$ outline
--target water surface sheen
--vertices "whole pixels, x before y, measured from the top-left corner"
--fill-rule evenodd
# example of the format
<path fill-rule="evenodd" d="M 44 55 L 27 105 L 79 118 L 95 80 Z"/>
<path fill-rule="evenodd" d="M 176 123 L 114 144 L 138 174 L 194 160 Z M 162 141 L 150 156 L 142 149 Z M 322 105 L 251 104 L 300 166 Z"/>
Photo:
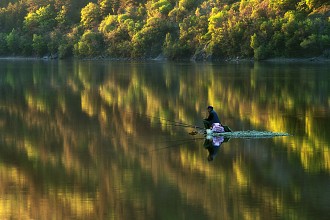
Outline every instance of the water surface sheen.
<path fill-rule="evenodd" d="M 44 61 L 0 60 L 0 219 L 211 219 L 330 219 L 330 135 L 330 68 L 329 64 L 315 63 L 281 63 L 186 63 L 83 61 Z M 203 125 L 201 119 L 206 116 L 206 106 L 212 104 L 222 120 L 234 130 L 260 130 L 289 133 L 293 136 L 257 139 L 236 138 L 216 140 L 222 143 L 219 147 L 215 147 L 201 135 L 191 136 L 187 133 L 194 130 L 183 125 Z M 213 161 L 208 161 L 208 154 L 213 154 Z M 185 124 L 173 124 L 180 121 Z"/>

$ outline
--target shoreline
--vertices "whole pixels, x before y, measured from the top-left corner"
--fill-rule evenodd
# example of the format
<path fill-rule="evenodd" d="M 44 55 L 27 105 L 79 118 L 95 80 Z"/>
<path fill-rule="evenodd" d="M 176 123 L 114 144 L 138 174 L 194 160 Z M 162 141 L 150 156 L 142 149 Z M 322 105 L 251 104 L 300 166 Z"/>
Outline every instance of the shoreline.
<path fill-rule="evenodd" d="M 210 62 L 217 63 L 223 62 L 232 63 L 250 62 L 257 63 L 269 62 L 272 63 L 330 63 L 330 58 L 320 57 L 298 58 L 286 58 L 280 57 L 270 58 L 262 60 L 257 60 L 257 61 L 252 58 L 229 58 L 225 59 L 205 60 L 193 60 L 189 59 L 175 60 L 169 60 L 165 57 L 161 58 L 115 58 L 105 57 L 83 58 L 77 58 L 71 57 L 63 59 L 54 58 L 36 57 L 12 56 L 7 56 L 1 57 L 0 55 L 0 61 L 3 60 L 13 61 L 18 60 L 27 61 L 31 60 L 32 61 L 42 60 L 47 61 L 56 61 L 60 60 L 64 61 L 69 60 L 76 60 L 105 61 L 126 61 L 130 62 L 130 61 L 134 62 L 139 61 L 152 61 L 181 62 L 204 63 Z"/>
<path fill-rule="evenodd" d="M 320 57 L 312 57 L 308 58 L 272 58 L 264 60 L 265 61 L 269 62 L 286 63 L 302 63 L 300 62 L 307 63 L 330 63 L 330 58 Z"/>

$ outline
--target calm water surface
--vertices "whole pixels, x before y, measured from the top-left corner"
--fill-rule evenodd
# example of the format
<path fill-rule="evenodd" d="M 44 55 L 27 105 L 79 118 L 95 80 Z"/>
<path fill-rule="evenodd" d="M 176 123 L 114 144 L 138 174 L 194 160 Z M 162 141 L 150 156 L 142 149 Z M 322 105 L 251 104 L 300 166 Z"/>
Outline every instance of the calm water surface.
<path fill-rule="evenodd" d="M 199 219 L 330 219 L 330 65 L 317 63 L 303 64 L 246 63 L 242 64 L 230 63 L 161 63 L 153 62 L 139 63 L 96 61 L 46 61 L 0 60 L 0 219 Z M 191 136 L 187 133 L 193 130 L 180 124 L 175 126 L 174 122 L 202 126 L 202 120 L 206 115 L 205 105 L 213 104 L 223 123 L 235 130 L 261 130 L 287 132 L 293 136 L 258 139 L 233 138 L 224 142 L 216 150 L 214 160 L 209 162 L 205 139 L 202 135 Z"/>

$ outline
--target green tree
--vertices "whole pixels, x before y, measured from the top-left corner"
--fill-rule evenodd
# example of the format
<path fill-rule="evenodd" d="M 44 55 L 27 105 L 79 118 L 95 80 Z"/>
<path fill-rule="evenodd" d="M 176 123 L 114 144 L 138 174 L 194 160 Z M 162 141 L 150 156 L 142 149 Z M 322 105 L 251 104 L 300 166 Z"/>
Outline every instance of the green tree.
<path fill-rule="evenodd" d="M 19 41 L 20 45 L 19 43 L 20 53 L 21 55 L 25 55 L 28 56 L 33 54 L 33 50 L 32 46 L 33 42 L 32 39 L 33 41 L 33 36 L 27 35 L 27 34 L 25 35 L 21 35 Z"/>
<path fill-rule="evenodd" d="M 56 15 L 51 5 L 46 5 L 48 6 L 43 6 L 38 9 L 34 12 L 29 12 L 25 18 L 24 23 L 25 30 L 30 33 L 37 33 L 39 34 L 51 31 L 55 26 L 56 24 L 56 19 L 55 21 Z"/>
<path fill-rule="evenodd" d="M 147 24 L 143 26 L 143 28 L 134 35 L 132 39 L 133 47 L 133 51 L 132 55 L 135 57 L 151 57 L 159 55 L 162 51 L 163 43 L 165 39 L 166 34 L 171 31 L 173 26 L 167 21 L 157 17 L 153 17 L 148 19 Z"/>
<path fill-rule="evenodd" d="M 267 58 L 268 54 L 267 46 L 264 44 L 260 43 L 260 38 L 259 40 L 257 34 L 255 34 L 251 36 L 251 40 L 250 45 L 252 49 L 253 47 L 254 57 L 257 60 L 261 60 Z"/>
<path fill-rule="evenodd" d="M 50 4 L 51 2 L 51 0 L 25 0 L 27 7 L 28 7 L 28 11 L 36 11 L 38 8 L 43 7 Z"/>
<path fill-rule="evenodd" d="M 0 30 L 5 36 L 7 52 L 14 54 L 32 54 L 33 35 L 42 36 L 47 43 L 47 50 L 52 53 L 58 51 L 64 57 L 74 53 L 78 53 L 88 44 L 83 35 L 89 30 L 104 39 L 104 47 L 99 51 L 106 51 L 111 56 L 127 57 L 125 56 L 144 57 L 156 56 L 163 51 L 169 57 L 175 59 L 202 54 L 216 58 L 241 57 L 254 57 L 260 59 L 275 56 L 303 56 L 319 55 L 329 50 L 329 43 L 330 27 L 327 13 L 330 8 L 328 0 L 212 0 L 140 0 L 134 1 L 128 0 L 16 0 L 14 1 L 2 1 L 0 9 Z M 77 50 L 80 41 L 81 50 Z"/>
<path fill-rule="evenodd" d="M 98 3 L 100 7 L 101 13 L 102 16 L 104 17 L 110 14 L 112 15 L 117 14 L 117 13 L 120 3 L 118 0 L 98 0 Z"/>
<path fill-rule="evenodd" d="M 108 15 L 101 23 L 99 27 L 99 31 L 103 34 L 107 48 L 108 55 L 112 57 L 114 56 L 125 57 L 130 57 L 132 49 L 131 40 L 134 35 L 142 28 L 142 24 L 137 20 L 133 20 L 131 15 L 126 14 L 122 14 L 120 15 Z"/>
<path fill-rule="evenodd" d="M 67 6 L 62 6 L 60 10 L 57 14 L 55 18 L 56 22 L 57 20 L 58 26 L 62 29 L 64 29 L 70 24 L 69 19 L 69 11 Z"/>
<path fill-rule="evenodd" d="M 213 8 L 211 14 L 209 18 L 208 31 L 208 35 L 210 36 L 210 40 L 208 45 L 208 49 L 210 53 L 217 57 L 224 57 L 228 55 L 226 51 L 226 45 L 225 43 L 229 38 L 228 28 L 227 28 L 229 17 L 228 11 L 224 10 L 220 10 L 219 8 Z"/>
<path fill-rule="evenodd" d="M 287 56 L 298 56 L 298 54 L 303 54 L 302 48 L 301 48 L 300 44 L 303 40 L 305 38 L 306 32 L 306 28 L 304 23 L 303 23 L 301 18 L 302 14 L 294 11 L 288 11 L 290 12 L 286 12 L 284 16 L 281 30 L 282 30 L 284 35 L 285 41 L 285 49 L 284 54 Z"/>
<path fill-rule="evenodd" d="M 47 40 L 42 36 L 41 35 L 33 34 L 33 44 L 32 42 L 33 51 L 34 51 L 36 55 L 40 56 L 44 55 L 47 51 Z"/>
<path fill-rule="evenodd" d="M 190 55 L 191 57 L 193 51 L 192 50 L 188 45 L 181 41 L 175 41 L 172 37 L 170 33 L 167 33 L 166 36 L 163 46 L 163 52 L 166 57 L 172 60 L 177 60 L 190 58 Z"/>
<path fill-rule="evenodd" d="M 100 55 L 102 51 L 103 45 L 103 39 L 101 34 L 97 32 L 92 32 L 94 31 L 87 30 L 82 36 L 79 42 L 78 43 L 74 45 L 74 54 L 80 57 L 92 57 Z"/>
<path fill-rule="evenodd" d="M 15 54 L 19 54 L 19 43 L 20 45 L 19 38 L 20 40 L 19 33 L 14 29 L 7 35 L 6 39 L 7 45 L 7 47 L 10 53 Z"/>
<path fill-rule="evenodd" d="M 283 14 L 287 12 L 288 11 L 295 10 L 296 8 L 296 7 L 300 1 L 301 0 L 274 0 L 270 1 L 271 5 L 270 6 L 278 13 Z"/>
<path fill-rule="evenodd" d="M 61 36 L 58 48 L 58 56 L 61 60 L 62 59 L 69 57 L 73 55 L 74 42 L 75 42 L 70 35 L 71 34 L 66 34 L 68 35 Z"/>
<path fill-rule="evenodd" d="M 7 44 L 6 40 L 7 36 L 5 33 L 0 33 L 0 54 L 7 54 L 8 51 Z"/>
<path fill-rule="evenodd" d="M 160 0 L 156 1 L 152 1 L 148 2 L 146 6 L 148 13 L 149 16 L 152 17 L 156 17 L 167 16 L 168 14 L 172 9 L 173 8 L 171 4 L 168 0 Z"/>
<path fill-rule="evenodd" d="M 118 17 L 117 15 L 109 15 L 105 17 L 106 18 L 102 20 L 99 26 L 99 31 L 104 34 L 110 33 L 110 32 L 115 30 L 119 26 Z"/>
<path fill-rule="evenodd" d="M 48 50 L 51 54 L 55 54 L 57 53 L 63 37 L 62 38 L 62 34 L 59 30 L 55 30 L 51 32 L 50 31 L 49 37 L 49 41 L 47 42 L 47 46 Z"/>
<path fill-rule="evenodd" d="M 81 24 L 87 29 L 89 29 L 96 28 L 99 24 L 101 20 L 101 13 L 100 8 L 97 4 L 90 2 L 81 10 Z"/>
<path fill-rule="evenodd" d="M 194 15 L 191 15 L 187 17 L 183 19 L 183 20 L 179 25 L 179 39 L 175 42 L 178 42 L 175 47 L 177 52 L 183 56 L 185 58 L 192 55 L 194 51 L 196 51 L 199 47 L 203 47 L 206 43 L 204 40 L 204 36 L 207 32 L 207 27 L 208 21 L 204 19 L 198 17 Z"/>
<path fill-rule="evenodd" d="M 319 17 L 315 17 L 313 18 L 309 18 L 305 20 L 304 19 L 305 34 L 306 32 L 304 39 L 300 42 L 300 46 L 307 52 L 312 55 L 315 55 L 320 54 L 326 49 L 330 47 L 330 24 L 325 22 Z"/>
<path fill-rule="evenodd" d="M 184 9 L 190 10 L 197 6 L 201 1 L 197 0 L 179 0 L 179 7 L 186 8 Z"/>
<path fill-rule="evenodd" d="M 310 9 L 314 9 L 322 6 L 323 5 L 329 5 L 329 1 L 327 0 L 302 0 L 301 3 L 305 3 L 309 8 Z"/>
<path fill-rule="evenodd" d="M 26 9 L 26 5 L 21 1 L 20 1 L 16 3 L 9 3 L 6 8 L 0 8 L 0 29 L 4 32 L 8 32 L 12 30 L 13 28 L 17 29 L 22 26 L 22 23 L 27 12 Z"/>

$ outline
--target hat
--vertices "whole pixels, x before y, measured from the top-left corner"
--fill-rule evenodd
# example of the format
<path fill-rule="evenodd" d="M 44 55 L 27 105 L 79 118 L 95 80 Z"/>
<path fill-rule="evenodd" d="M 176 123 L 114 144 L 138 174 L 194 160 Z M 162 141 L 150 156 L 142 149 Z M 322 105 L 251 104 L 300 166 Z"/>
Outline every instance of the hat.
<path fill-rule="evenodd" d="M 210 109 L 208 108 L 213 109 L 213 106 L 209 106 L 206 108 Z"/>

